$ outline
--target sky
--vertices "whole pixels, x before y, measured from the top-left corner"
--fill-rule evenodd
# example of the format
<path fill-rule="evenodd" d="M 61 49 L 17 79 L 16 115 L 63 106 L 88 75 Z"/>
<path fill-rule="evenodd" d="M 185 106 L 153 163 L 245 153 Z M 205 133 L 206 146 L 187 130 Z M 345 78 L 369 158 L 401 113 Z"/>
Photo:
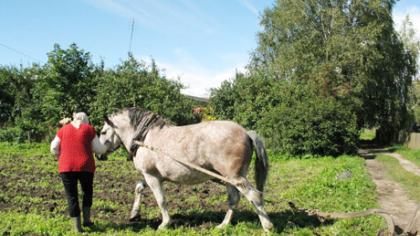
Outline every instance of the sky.
<path fill-rule="evenodd" d="M 187 88 L 182 91 L 186 94 L 204 97 L 209 96 L 210 88 L 218 87 L 222 81 L 233 78 L 235 71 L 244 71 L 249 61 L 250 54 L 257 46 L 257 34 L 261 29 L 259 24 L 263 10 L 273 5 L 276 0 L 74 0 L 70 1 L 58 0 L 0 0 L 0 65 L 28 66 L 35 62 L 44 64 L 47 60 L 47 53 L 53 49 L 53 45 L 57 43 L 63 48 L 67 48 L 71 43 L 75 43 L 84 50 L 91 53 L 93 62 L 97 63 L 103 60 L 107 68 L 113 68 L 127 57 L 130 46 L 130 39 L 133 19 L 134 23 L 131 51 L 136 58 L 149 62 L 153 58 L 164 75 L 171 79 L 179 79 Z M 420 38 L 420 0 L 401 0 L 396 4 L 393 14 L 397 29 L 408 13 Z"/>

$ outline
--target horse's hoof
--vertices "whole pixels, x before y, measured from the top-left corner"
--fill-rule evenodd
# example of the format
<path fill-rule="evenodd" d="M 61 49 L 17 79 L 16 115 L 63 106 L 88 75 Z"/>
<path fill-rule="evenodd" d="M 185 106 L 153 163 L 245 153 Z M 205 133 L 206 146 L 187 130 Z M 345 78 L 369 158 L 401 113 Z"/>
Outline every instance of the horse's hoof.
<path fill-rule="evenodd" d="M 265 232 L 270 232 L 273 228 L 274 227 L 272 223 L 270 222 L 266 222 L 263 224 L 263 228 Z"/>
<path fill-rule="evenodd" d="M 226 224 L 222 223 L 216 226 L 217 229 L 222 229 L 226 227 L 228 225 Z"/>
<path fill-rule="evenodd" d="M 129 219 L 129 222 L 134 222 L 140 220 L 140 215 L 136 214 L 135 215 L 131 215 Z"/>
<path fill-rule="evenodd" d="M 160 230 L 168 228 L 168 227 L 170 223 L 171 222 L 163 222 L 158 226 L 158 230 Z"/>

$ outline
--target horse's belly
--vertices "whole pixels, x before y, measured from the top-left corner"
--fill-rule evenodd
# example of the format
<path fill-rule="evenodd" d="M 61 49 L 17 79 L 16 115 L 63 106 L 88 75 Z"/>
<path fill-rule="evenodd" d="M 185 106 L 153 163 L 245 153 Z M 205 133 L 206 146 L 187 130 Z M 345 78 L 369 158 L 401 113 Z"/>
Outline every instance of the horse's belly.
<path fill-rule="evenodd" d="M 177 183 L 184 184 L 198 184 L 206 181 L 212 178 L 208 175 L 198 171 L 194 170 L 183 165 L 178 163 L 172 163 L 171 168 L 167 168 L 166 166 L 158 166 L 158 169 L 162 177 L 166 180 Z"/>
<path fill-rule="evenodd" d="M 157 170 L 159 176 L 166 180 L 177 183 L 184 184 L 196 184 L 204 182 L 212 178 L 210 176 L 201 172 L 188 167 L 168 157 L 161 155 L 157 155 L 157 153 L 144 148 L 140 148 L 137 152 L 137 154 L 134 160 L 135 167 L 142 172 L 149 173 L 153 173 Z"/>

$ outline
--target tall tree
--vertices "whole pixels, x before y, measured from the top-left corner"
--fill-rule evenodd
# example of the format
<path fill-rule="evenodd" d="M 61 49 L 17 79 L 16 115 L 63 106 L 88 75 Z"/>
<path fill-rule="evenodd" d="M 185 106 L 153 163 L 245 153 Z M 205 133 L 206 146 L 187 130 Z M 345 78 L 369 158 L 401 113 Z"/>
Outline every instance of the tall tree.
<path fill-rule="evenodd" d="M 278 0 L 273 8 L 266 10 L 261 21 L 264 30 L 259 34 L 259 45 L 253 56 L 252 62 L 249 67 L 252 74 L 268 75 L 278 80 L 295 81 L 303 83 L 310 81 L 319 87 L 320 95 L 328 97 L 332 96 L 339 100 L 357 115 L 358 127 L 379 127 L 378 138 L 380 142 L 386 143 L 397 141 L 399 131 L 408 125 L 409 111 L 410 87 L 416 68 L 412 55 L 406 52 L 400 39 L 394 28 L 391 13 L 395 0 L 374 0 L 370 1 L 348 0 Z"/>
<path fill-rule="evenodd" d="M 48 62 L 45 66 L 45 73 L 40 77 L 39 92 L 44 94 L 42 102 L 42 111 L 45 117 L 48 117 L 48 124 L 53 125 L 57 123 L 60 118 L 69 116 L 76 111 L 84 111 L 89 113 L 90 109 L 90 104 L 94 101 L 96 83 L 94 74 L 95 68 L 91 60 L 90 54 L 81 49 L 75 44 L 71 44 L 68 49 L 62 49 L 57 43 L 48 55 Z"/>
<path fill-rule="evenodd" d="M 401 39 L 404 42 L 405 50 L 411 54 L 417 66 L 417 70 L 416 79 L 413 85 L 413 96 L 414 104 L 413 102 L 414 117 L 414 121 L 419 128 L 420 126 L 420 80 L 418 68 L 419 64 L 420 41 L 416 36 L 416 32 L 414 28 L 413 24 L 410 19 L 409 15 L 407 15 L 404 20 L 399 31 Z"/>

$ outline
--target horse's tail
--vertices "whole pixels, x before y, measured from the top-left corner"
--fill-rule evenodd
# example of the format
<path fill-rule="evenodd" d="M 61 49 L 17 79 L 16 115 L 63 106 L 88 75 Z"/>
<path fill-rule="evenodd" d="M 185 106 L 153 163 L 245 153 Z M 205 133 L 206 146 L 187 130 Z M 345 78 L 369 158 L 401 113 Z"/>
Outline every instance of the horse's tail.
<path fill-rule="evenodd" d="M 251 130 L 252 131 L 247 131 L 247 133 L 251 141 L 256 152 L 255 174 L 255 178 L 257 189 L 258 190 L 262 192 L 263 192 L 264 186 L 267 178 L 268 172 L 269 167 L 268 158 L 265 147 L 261 139 L 257 134 L 255 131 Z"/>

